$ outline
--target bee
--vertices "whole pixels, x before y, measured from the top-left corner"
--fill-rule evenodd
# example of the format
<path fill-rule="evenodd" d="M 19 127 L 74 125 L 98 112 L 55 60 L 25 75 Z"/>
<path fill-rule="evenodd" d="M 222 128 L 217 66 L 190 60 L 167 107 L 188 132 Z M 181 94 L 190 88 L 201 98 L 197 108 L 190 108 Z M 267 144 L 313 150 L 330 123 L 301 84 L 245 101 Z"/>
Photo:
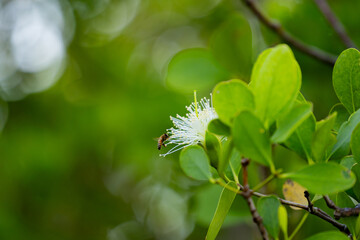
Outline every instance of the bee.
<path fill-rule="evenodd" d="M 167 146 L 163 143 L 169 138 L 169 134 L 168 136 L 166 133 L 162 135 L 158 138 L 158 143 L 157 147 L 159 151 L 163 145 L 165 147 Z"/>

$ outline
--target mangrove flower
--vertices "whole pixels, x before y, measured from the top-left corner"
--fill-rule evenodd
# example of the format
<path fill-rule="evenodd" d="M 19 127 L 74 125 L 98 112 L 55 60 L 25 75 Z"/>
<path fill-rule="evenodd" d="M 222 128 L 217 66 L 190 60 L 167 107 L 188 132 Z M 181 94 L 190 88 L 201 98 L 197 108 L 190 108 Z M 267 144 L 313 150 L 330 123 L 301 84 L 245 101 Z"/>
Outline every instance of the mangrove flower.
<path fill-rule="evenodd" d="M 197 103 L 196 96 L 196 92 L 194 92 L 194 102 L 185 108 L 189 111 L 184 117 L 177 114 L 176 117 L 169 117 L 175 126 L 167 130 L 169 137 L 166 144 L 175 144 L 175 146 L 168 151 L 168 152 L 164 154 L 160 154 L 160 156 L 165 156 L 180 150 L 186 147 L 191 145 L 195 145 L 199 143 L 204 145 L 205 141 L 205 136 L 208 124 L 212 120 L 218 117 L 216 112 L 212 105 L 212 100 L 205 98 L 201 99 L 199 103 Z"/>

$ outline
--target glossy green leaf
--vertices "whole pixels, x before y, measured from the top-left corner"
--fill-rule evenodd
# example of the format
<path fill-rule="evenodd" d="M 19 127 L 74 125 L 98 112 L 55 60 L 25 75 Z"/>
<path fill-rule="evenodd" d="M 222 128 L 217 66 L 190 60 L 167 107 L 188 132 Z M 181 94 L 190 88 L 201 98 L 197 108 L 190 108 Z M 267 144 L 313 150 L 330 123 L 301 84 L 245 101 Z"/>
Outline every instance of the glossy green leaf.
<path fill-rule="evenodd" d="M 328 232 L 324 232 L 316 234 L 308 238 L 305 239 L 307 240 L 349 240 L 349 239 L 345 234 L 340 232 L 341 231 L 326 231 Z"/>
<path fill-rule="evenodd" d="M 220 196 L 220 198 L 214 215 L 209 227 L 206 237 L 207 240 L 214 240 L 216 237 L 221 227 L 230 208 L 236 196 L 236 193 L 225 188 L 224 188 Z M 228 186 L 237 189 L 236 183 L 230 182 L 226 185 Z"/>
<path fill-rule="evenodd" d="M 288 113 L 287 113 L 283 116 L 281 116 L 277 122 L 277 129 L 271 138 L 271 141 L 275 143 L 281 143 L 288 139 L 292 133 L 296 130 L 296 128 L 300 126 L 311 113 L 312 109 L 312 104 L 310 103 L 295 103 L 295 104 Z"/>
<path fill-rule="evenodd" d="M 210 160 L 211 165 L 215 167 L 218 167 L 219 157 L 221 149 L 221 144 L 217 136 L 212 133 L 211 133 L 208 131 L 206 131 L 205 138 L 205 148 L 208 156 Z"/>
<path fill-rule="evenodd" d="M 359 163 L 360 163 L 360 122 L 355 128 L 352 133 L 351 138 L 350 144 L 351 146 L 351 150 L 355 160 Z"/>
<path fill-rule="evenodd" d="M 287 140 L 285 143 L 286 146 L 297 153 L 298 154 L 305 159 L 311 159 L 311 144 L 314 132 L 315 132 L 316 123 L 315 118 L 313 114 L 311 114 L 294 132 Z"/>
<path fill-rule="evenodd" d="M 301 92 L 299 92 L 296 98 L 297 101 L 301 103 L 307 103 L 307 101 Z"/>
<path fill-rule="evenodd" d="M 217 206 L 219 202 L 219 197 L 224 189 L 218 185 L 210 184 L 205 184 L 194 192 L 192 207 L 198 225 L 204 228 L 208 228 L 214 216 Z M 238 197 L 233 203 L 230 210 L 227 215 L 223 224 L 222 227 L 235 226 L 233 225 L 245 221 L 249 221 L 251 215 L 249 211 L 248 207 L 245 201 L 242 197 Z"/>
<path fill-rule="evenodd" d="M 273 196 L 269 196 L 265 197 L 262 197 L 258 200 L 257 205 L 257 209 L 260 216 L 262 217 L 263 223 L 269 234 L 271 236 L 275 238 L 278 237 L 279 232 L 280 228 L 279 222 L 278 211 L 280 204 L 280 203 L 277 197 Z"/>
<path fill-rule="evenodd" d="M 339 130 L 337 137 L 337 141 L 332 150 L 331 155 L 335 158 L 341 158 L 349 153 L 350 149 L 350 145 L 351 137 L 352 133 L 355 128 L 360 122 L 360 110 L 357 110 L 356 112 L 351 115 L 348 121 L 343 123 Z"/>
<path fill-rule="evenodd" d="M 355 207 L 355 205 L 348 195 L 344 192 L 341 192 L 336 195 L 336 205 L 341 208 L 351 208 Z M 348 226 L 349 230 L 353 233 L 355 232 L 356 221 L 357 217 L 353 217 L 348 217 L 340 219 L 340 223 L 341 222 Z"/>
<path fill-rule="evenodd" d="M 260 121 L 252 112 L 248 111 L 243 111 L 235 118 L 234 122 L 233 131 L 234 145 L 245 157 L 249 158 L 254 161 L 267 166 L 272 166 L 271 151 L 271 146 L 269 137 L 263 125 Z"/>
<path fill-rule="evenodd" d="M 312 141 L 312 152 L 313 160 L 316 162 L 323 162 L 326 160 L 326 156 L 328 148 L 333 146 L 335 140 L 334 137 L 331 132 L 333 128 L 335 122 L 336 116 L 336 112 L 325 119 L 317 123 L 317 128 L 315 132 L 314 133 Z"/>
<path fill-rule="evenodd" d="M 360 54 L 358 50 L 352 48 L 346 50 L 341 53 L 336 62 L 333 71 L 333 84 L 335 92 L 339 99 L 350 113 L 355 112 L 360 106 Z"/>
<path fill-rule="evenodd" d="M 229 126 L 225 125 L 220 119 L 213 119 L 208 125 L 208 131 L 214 134 L 222 136 L 229 136 L 231 134 L 231 130 L 230 130 Z"/>
<path fill-rule="evenodd" d="M 253 90 L 255 97 L 256 109 L 256 113 L 264 123 L 265 127 L 269 127 L 273 122 L 290 107 L 298 95 L 301 84 L 301 73 L 300 68 L 291 50 L 287 45 L 282 44 L 272 48 L 268 49 L 261 53 L 256 62 L 253 69 L 251 79 L 250 86 Z"/>
<path fill-rule="evenodd" d="M 342 124 L 346 121 L 347 121 L 350 116 L 349 112 L 347 110 L 344 106 L 343 104 L 339 103 L 337 104 L 335 104 L 330 111 L 330 115 L 335 112 L 337 113 L 337 115 L 334 126 L 334 130 L 338 132 Z"/>
<path fill-rule="evenodd" d="M 213 86 L 218 82 L 228 79 L 228 73 L 220 66 L 218 64 L 210 52 L 205 49 L 196 48 L 184 50 L 176 54 L 171 60 L 169 64 L 168 69 L 166 80 L 168 86 L 177 91 L 188 93 L 191 93 L 195 90 L 205 90 L 209 89 Z"/>
<path fill-rule="evenodd" d="M 353 156 L 348 156 L 344 157 L 342 160 L 341 158 L 340 165 L 341 165 L 351 170 L 352 167 L 355 163 L 356 165 L 356 162 Z"/>
<path fill-rule="evenodd" d="M 360 215 L 359 215 L 356 220 L 355 227 L 355 239 L 359 239 L 360 237 Z"/>
<path fill-rule="evenodd" d="M 210 162 L 208 157 L 205 151 L 202 147 L 197 145 L 193 145 L 186 148 L 181 151 L 180 158 L 180 165 L 183 170 L 188 176 L 197 180 L 208 180 L 212 178 L 212 176 L 210 168 Z"/>
<path fill-rule="evenodd" d="M 234 147 L 234 145 L 232 137 L 229 137 L 223 144 L 222 150 L 219 161 L 218 171 L 221 177 L 224 177 L 224 171 L 225 171 L 227 166 L 229 163 Z"/>
<path fill-rule="evenodd" d="M 240 111 L 248 109 L 253 110 L 255 106 L 254 97 L 252 93 L 248 87 L 243 81 L 237 80 L 229 80 L 231 81 L 222 82 L 216 85 L 213 91 L 213 101 L 214 107 L 221 121 L 225 123 L 230 125 L 233 119 Z"/>
<path fill-rule="evenodd" d="M 252 44 L 252 32 L 250 26 L 248 22 L 245 18 L 237 14 L 230 17 L 228 21 L 223 24 L 216 30 L 211 38 L 210 43 L 210 49 L 218 61 L 227 69 L 231 72 L 241 77 L 245 78 L 249 78 L 251 70 L 253 57 L 252 56 L 253 49 Z"/>
<path fill-rule="evenodd" d="M 282 178 L 289 178 L 295 181 L 304 187 L 310 192 L 320 194 L 330 194 L 335 193 L 346 190 L 352 187 L 355 183 L 355 175 L 349 170 L 345 167 L 335 163 L 330 162 L 328 163 L 317 163 L 313 165 L 308 166 L 296 172 L 289 173 L 281 175 Z"/>
<path fill-rule="evenodd" d="M 280 205 L 278 211 L 279 222 L 280 228 L 284 235 L 284 239 L 288 239 L 288 217 L 286 208 L 282 205 Z"/>
<path fill-rule="evenodd" d="M 356 182 L 353 188 L 353 191 L 358 201 L 359 200 L 360 202 L 360 165 L 358 164 L 354 164 L 356 165 L 353 165 L 351 169 L 354 174 L 355 174 L 356 178 Z"/>
<path fill-rule="evenodd" d="M 236 148 L 233 148 L 233 150 L 231 154 L 229 162 L 225 171 L 226 176 L 230 179 L 234 181 L 235 181 L 235 179 L 239 174 L 241 167 L 241 156 L 239 152 Z"/>

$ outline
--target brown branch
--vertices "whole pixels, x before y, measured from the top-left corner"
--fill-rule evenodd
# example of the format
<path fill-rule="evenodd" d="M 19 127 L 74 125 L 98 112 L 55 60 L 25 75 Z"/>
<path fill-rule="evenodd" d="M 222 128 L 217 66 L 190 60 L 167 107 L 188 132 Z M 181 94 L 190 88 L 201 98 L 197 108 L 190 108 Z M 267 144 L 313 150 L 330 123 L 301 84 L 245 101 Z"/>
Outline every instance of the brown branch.
<path fill-rule="evenodd" d="M 241 161 L 241 162 L 243 169 L 243 184 L 244 184 L 242 193 L 241 194 L 245 199 L 246 200 L 253 218 L 253 220 L 257 225 L 259 229 L 262 236 L 263 240 L 267 240 L 269 239 L 268 234 L 262 222 L 262 218 L 261 217 L 258 213 L 252 198 L 251 199 L 252 194 L 252 190 L 249 189 L 248 180 L 248 176 L 247 167 L 249 163 L 249 159 L 245 158 L 244 157 Z"/>
<path fill-rule="evenodd" d="M 308 206 L 303 205 L 301 204 L 295 203 L 279 198 L 280 202 L 283 204 L 292 206 L 297 207 L 303 209 L 307 211 L 311 214 L 321 218 L 322 219 L 330 223 L 335 227 L 337 228 L 342 232 L 346 234 L 350 237 L 351 237 L 351 234 L 348 228 L 345 224 L 340 223 L 335 220 L 325 212 L 321 209 L 317 207 L 314 207 L 309 198 L 309 194 L 306 190 L 304 194 L 305 196 L 308 201 Z"/>
<path fill-rule="evenodd" d="M 314 212 L 313 205 L 310 199 L 310 195 L 308 191 L 304 191 L 304 196 L 307 200 L 308 204 L 308 210 L 311 214 L 312 213 Z"/>
<path fill-rule="evenodd" d="M 334 215 L 335 219 L 339 219 L 342 217 L 359 216 L 360 210 L 360 206 L 359 204 L 353 208 L 341 208 L 336 205 L 335 204 L 327 195 L 323 196 L 326 203 L 328 207 L 335 210 L 334 213 Z"/>
<path fill-rule="evenodd" d="M 279 200 L 281 204 L 295 207 L 300 208 L 307 211 L 311 214 L 316 216 L 328 222 L 345 234 L 352 240 L 352 236 L 350 232 L 348 227 L 344 224 L 340 223 L 327 214 L 326 212 L 321 209 L 317 207 L 314 207 L 312 203 L 308 206 L 301 204 L 289 201 L 278 197 L 278 201 Z M 258 197 L 266 197 L 267 195 L 258 192 L 254 192 L 250 189 L 247 191 L 251 191 L 251 195 Z M 239 184 L 240 190 L 242 191 L 237 192 L 237 193 L 242 195 L 246 188 L 243 186 Z M 248 183 L 246 182 L 244 181 L 244 183 Z"/>
<path fill-rule="evenodd" d="M 341 22 L 338 19 L 331 9 L 326 0 L 314 0 L 314 1 L 330 25 L 334 30 L 340 38 L 347 48 L 357 48 L 356 44 L 350 38 Z"/>
<path fill-rule="evenodd" d="M 265 25 L 270 29 L 276 33 L 286 42 L 290 44 L 299 50 L 312 57 L 323 62 L 332 66 L 335 64 L 336 58 L 335 56 L 331 54 L 319 49 L 316 47 L 308 45 L 299 40 L 294 37 L 289 33 L 285 31 L 281 24 L 273 21 L 263 14 L 253 0 L 243 0 L 246 4 L 261 22 Z"/>

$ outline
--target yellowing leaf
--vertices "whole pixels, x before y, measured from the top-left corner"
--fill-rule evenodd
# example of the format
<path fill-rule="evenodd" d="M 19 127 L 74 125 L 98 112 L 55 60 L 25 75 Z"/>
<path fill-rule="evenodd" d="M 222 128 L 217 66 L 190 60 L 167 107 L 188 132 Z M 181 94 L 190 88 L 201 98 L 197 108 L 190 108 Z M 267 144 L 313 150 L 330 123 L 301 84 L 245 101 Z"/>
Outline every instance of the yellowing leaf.
<path fill-rule="evenodd" d="M 305 197 L 304 196 L 304 191 L 306 191 L 306 189 L 297 183 L 289 179 L 283 184 L 282 192 L 283 190 L 283 194 L 286 200 L 294 202 L 305 205 L 307 205 L 307 201 Z M 299 208 L 290 206 L 292 209 L 297 210 L 302 210 Z"/>

